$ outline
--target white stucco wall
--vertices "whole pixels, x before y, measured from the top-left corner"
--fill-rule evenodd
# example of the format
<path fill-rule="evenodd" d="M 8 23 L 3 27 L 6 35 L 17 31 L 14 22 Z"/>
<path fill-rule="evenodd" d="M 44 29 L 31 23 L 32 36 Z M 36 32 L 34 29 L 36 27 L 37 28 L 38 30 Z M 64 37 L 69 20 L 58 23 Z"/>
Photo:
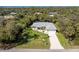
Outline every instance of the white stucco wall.
<path fill-rule="evenodd" d="M 31 28 L 34 30 L 45 33 L 46 34 L 48 34 L 48 31 L 47 30 L 43 30 L 35 28 Z"/>
<path fill-rule="evenodd" d="M 53 17 L 55 15 L 50 15 L 48 16 Z"/>
<path fill-rule="evenodd" d="M 35 28 L 31 28 L 34 30 L 45 33 L 46 34 L 47 34 L 52 31 L 44 30 L 39 29 Z M 56 31 L 54 30 L 51 32 L 56 33 Z"/>

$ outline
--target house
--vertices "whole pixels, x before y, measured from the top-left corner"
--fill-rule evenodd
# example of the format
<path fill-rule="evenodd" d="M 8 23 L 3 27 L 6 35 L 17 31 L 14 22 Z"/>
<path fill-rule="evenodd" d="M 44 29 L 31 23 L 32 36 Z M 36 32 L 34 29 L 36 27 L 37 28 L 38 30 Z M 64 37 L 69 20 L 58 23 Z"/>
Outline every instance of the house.
<path fill-rule="evenodd" d="M 12 15 L 7 15 L 3 17 L 5 18 L 3 19 L 14 19 L 16 17 Z"/>
<path fill-rule="evenodd" d="M 32 29 L 35 30 L 42 32 L 48 33 L 46 32 L 51 31 L 52 31 L 56 32 L 56 28 L 54 24 L 49 22 L 34 22 L 31 26 Z"/>
<path fill-rule="evenodd" d="M 18 13 L 12 12 L 11 11 L 10 15 L 16 15 Z"/>
<path fill-rule="evenodd" d="M 49 12 L 48 15 L 51 16 L 57 15 L 57 12 Z"/>
<path fill-rule="evenodd" d="M 36 12 L 33 14 L 39 15 L 43 13 L 40 12 Z"/>

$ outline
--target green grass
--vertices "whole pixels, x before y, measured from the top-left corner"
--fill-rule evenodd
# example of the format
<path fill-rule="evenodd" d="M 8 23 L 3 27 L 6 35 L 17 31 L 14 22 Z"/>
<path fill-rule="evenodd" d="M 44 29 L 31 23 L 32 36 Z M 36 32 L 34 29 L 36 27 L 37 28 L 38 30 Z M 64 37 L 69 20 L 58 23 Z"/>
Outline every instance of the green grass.
<path fill-rule="evenodd" d="M 68 41 L 64 36 L 63 34 L 56 32 L 58 33 L 56 33 L 59 40 L 62 46 L 67 49 L 68 48 L 72 47 L 71 46 Z"/>
<path fill-rule="evenodd" d="M 16 46 L 16 48 L 21 48 L 34 49 L 48 49 L 50 46 L 50 44 L 48 35 L 43 33 L 32 30 L 28 30 L 30 31 L 28 35 L 29 35 L 28 40 L 32 40 L 30 41 L 20 45 Z M 34 35 L 38 35 L 37 37 L 33 36 L 35 37 L 31 37 Z"/>

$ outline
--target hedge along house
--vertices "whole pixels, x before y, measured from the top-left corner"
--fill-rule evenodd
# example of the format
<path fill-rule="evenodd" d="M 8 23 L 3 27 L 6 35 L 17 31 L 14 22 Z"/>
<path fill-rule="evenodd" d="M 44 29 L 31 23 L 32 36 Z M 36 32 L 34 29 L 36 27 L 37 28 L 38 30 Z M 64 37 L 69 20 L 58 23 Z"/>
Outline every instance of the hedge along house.
<path fill-rule="evenodd" d="M 46 33 L 46 35 L 48 31 L 51 31 L 56 32 L 56 28 L 54 24 L 49 22 L 34 22 L 31 27 L 34 31 L 35 30 Z"/>

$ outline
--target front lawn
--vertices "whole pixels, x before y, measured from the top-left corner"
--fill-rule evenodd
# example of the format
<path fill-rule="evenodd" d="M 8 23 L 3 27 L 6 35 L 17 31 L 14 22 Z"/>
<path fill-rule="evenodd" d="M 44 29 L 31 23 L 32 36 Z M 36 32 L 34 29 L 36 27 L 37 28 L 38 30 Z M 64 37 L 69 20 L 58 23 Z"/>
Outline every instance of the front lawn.
<path fill-rule="evenodd" d="M 59 32 L 56 33 L 59 40 L 61 44 L 64 48 L 71 48 L 71 46 L 67 39 L 66 39 L 62 33 L 57 33 Z"/>
<path fill-rule="evenodd" d="M 48 35 L 40 32 L 35 31 L 31 29 L 29 29 L 25 32 L 28 32 L 28 36 L 27 34 L 28 38 L 27 36 L 28 40 L 27 38 L 28 42 L 25 43 L 20 45 L 16 46 L 16 48 L 20 48 L 33 49 L 48 49 L 50 46 L 49 38 Z M 23 34 L 25 34 L 24 32 Z"/>

